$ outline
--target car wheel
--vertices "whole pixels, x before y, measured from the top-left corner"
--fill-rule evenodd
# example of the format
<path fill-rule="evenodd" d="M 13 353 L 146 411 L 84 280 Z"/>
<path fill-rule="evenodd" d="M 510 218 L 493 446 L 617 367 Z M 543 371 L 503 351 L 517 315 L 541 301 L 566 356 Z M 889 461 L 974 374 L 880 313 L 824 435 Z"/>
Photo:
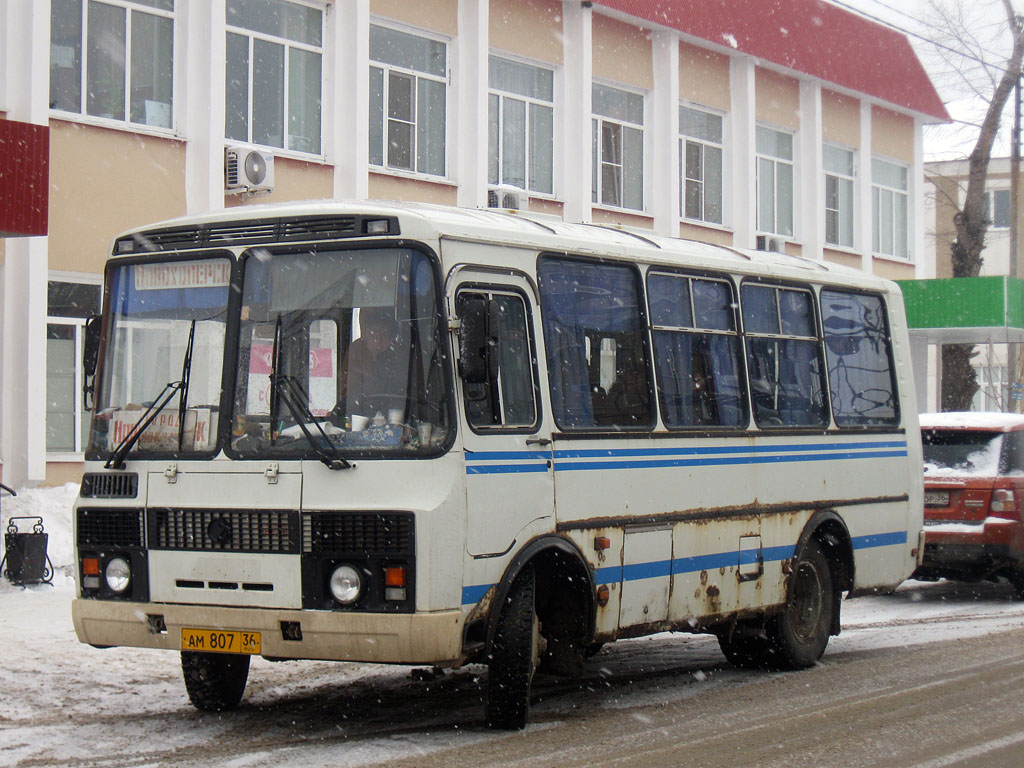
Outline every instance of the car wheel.
<path fill-rule="evenodd" d="M 198 709 L 204 711 L 222 711 L 232 709 L 238 705 L 242 698 L 247 682 L 250 660 L 249 655 L 182 651 L 181 662 L 184 681 L 190 701 Z"/>

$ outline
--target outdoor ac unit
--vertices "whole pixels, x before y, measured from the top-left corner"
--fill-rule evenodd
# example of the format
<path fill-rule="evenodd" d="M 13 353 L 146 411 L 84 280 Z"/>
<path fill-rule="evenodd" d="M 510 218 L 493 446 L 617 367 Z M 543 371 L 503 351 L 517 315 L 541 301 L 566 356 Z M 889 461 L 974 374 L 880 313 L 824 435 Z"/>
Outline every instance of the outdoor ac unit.
<path fill-rule="evenodd" d="M 225 192 L 233 194 L 245 194 L 270 193 L 274 185 L 274 156 L 267 152 L 249 147 L 234 145 L 225 148 L 224 163 Z"/>
<path fill-rule="evenodd" d="M 756 250 L 782 253 L 785 251 L 785 242 L 783 239 L 766 235 L 757 235 L 756 240 Z"/>
<path fill-rule="evenodd" d="M 506 185 L 488 186 L 487 207 L 492 208 L 518 210 L 522 210 L 526 208 L 527 198 L 525 191 L 517 187 Z"/>

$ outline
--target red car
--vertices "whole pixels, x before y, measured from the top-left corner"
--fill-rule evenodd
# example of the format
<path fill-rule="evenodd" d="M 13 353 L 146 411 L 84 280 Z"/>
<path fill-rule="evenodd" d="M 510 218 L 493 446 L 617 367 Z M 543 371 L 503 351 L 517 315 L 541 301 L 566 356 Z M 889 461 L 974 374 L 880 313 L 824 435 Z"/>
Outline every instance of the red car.
<path fill-rule="evenodd" d="M 1024 523 L 1021 515 L 1024 504 L 1024 414 L 965 412 L 920 415 L 924 462 L 924 503 L 925 549 L 922 563 L 913 577 L 929 581 L 941 578 L 969 581 L 1006 579 L 1014 585 L 1019 598 L 1024 599 Z"/>

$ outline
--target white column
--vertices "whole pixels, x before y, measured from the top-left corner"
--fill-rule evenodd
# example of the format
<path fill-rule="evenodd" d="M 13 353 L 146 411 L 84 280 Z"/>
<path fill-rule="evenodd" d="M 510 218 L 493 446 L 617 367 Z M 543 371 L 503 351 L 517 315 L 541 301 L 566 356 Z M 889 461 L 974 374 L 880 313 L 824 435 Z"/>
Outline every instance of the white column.
<path fill-rule="evenodd" d="M 454 164 L 453 177 L 458 181 L 457 204 L 464 207 L 485 207 L 487 201 L 488 97 L 489 0 L 458 0 L 459 23 L 456 49 L 457 65 L 454 109 L 449 108 L 449 114 L 454 120 L 458 140 L 449 155 Z"/>
<path fill-rule="evenodd" d="M 0 351 L 0 447 L 2 451 L 4 482 L 13 487 L 33 485 L 45 479 L 46 463 L 46 339 L 48 240 L 45 236 L 6 239 L 3 275 L 2 344 Z M 4 96 L 8 119 L 47 126 L 49 118 L 49 69 L 50 3 L 46 0 L 7 0 L 4 24 L 0 29 L 5 78 Z"/>
<path fill-rule="evenodd" d="M 909 210 L 910 220 L 908 224 L 910 235 L 910 256 L 915 265 L 915 277 L 922 278 L 927 267 L 925 255 L 925 195 L 923 139 L 923 121 L 919 118 L 915 118 L 914 129 L 914 157 L 911 171 L 908 191 L 910 202 Z M 1017 255 L 1011 254 L 1010 258 L 1015 259 Z M 936 269 L 933 263 L 930 268 Z"/>
<path fill-rule="evenodd" d="M 592 130 L 591 126 L 592 106 L 592 11 L 576 0 L 563 0 L 564 79 L 564 107 L 561 111 L 562 196 L 564 201 L 564 220 L 572 222 L 590 222 L 592 218 Z"/>
<path fill-rule="evenodd" d="M 652 124 L 648 140 L 648 152 L 652 160 L 651 209 L 654 215 L 654 228 L 660 234 L 673 237 L 679 237 L 680 201 L 679 112 L 680 79 L 679 74 L 679 40 L 677 35 L 662 31 L 655 31 L 652 41 L 655 88 L 653 94 Z"/>
<path fill-rule="evenodd" d="M 330 90 L 325 95 L 326 105 L 324 127 L 324 139 L 328 161 L 334 164 L 333 193 L 337 199 L 364 199 L 368 198 L 369 140 L 368 114 L 369 102 L 369 48 L 370 0 L 339 0 L 328 7 L 328 55 L 324 76 Z"/>
<path fill-rule="evenodd" d="M 873 272 L 872 249 L 873 215 L 872 204 L 872 106 L 868 101 L 860 101 L 860 134 L 856 185 L 858 190 L 855 199 L 855 246 L 861 253 L 863 270 L 869 273 Z"/>
<path fill-rule="evenodd" d="M 225 142 L 226 15 L 225 0 L 208 0 L 181 4 L 183 19 L 176 27 L 175 42 L 175 61 L 183 65 L 184 86 L 177 89 L 178 123 L 187 139 L 185 168 L 186 180 L 186 207 L 189 215 L 224 208 L 224 186 L 223 157 Z"/>
<path fill-rule="evenodd" d="M 732 169 L 731 222 L 734 232 L 734 246 L 744 248 L 755 247 L 756 223 L 756 180 L 755 157 L 756 135 L 755 66 L 752 60 L 734 56 L 730 61 L 731 126 L 730 139 L 732 146 Z"/>
<path fill-rule="evenodd" d="M 822 261 L 825 241 L 824 220 L 824 206 L 825 196 L 822 142 L 822 108 L 820 83 L 812 81 L 800 81 L 799 177 L 798 192 L 800 203 L 796 234 L 802 243 L 802 256 Z"/>

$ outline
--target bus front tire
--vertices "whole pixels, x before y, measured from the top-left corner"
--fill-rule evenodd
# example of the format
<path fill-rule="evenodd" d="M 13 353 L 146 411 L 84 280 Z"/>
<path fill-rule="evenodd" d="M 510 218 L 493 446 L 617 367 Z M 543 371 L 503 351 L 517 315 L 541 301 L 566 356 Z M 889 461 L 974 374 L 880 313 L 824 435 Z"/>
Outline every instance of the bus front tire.
<path fill-rule="evenodd" d="M 184 681 L 189 698 L 194 707 L 202 711 L 218 712 L 232 709 L 238 705 L 242 698 L 246 685 L 251 657 L 247 655 L 181 651 L 181 663 Z"/>
<path fill-rule="evenodd" d="M 526 726 L 529 712 L 532 679 L 538 661 L 539 631 L 535 607 L 535 576 L 532 566 L 527 566 L 516 577 L 511 586 L 498 619 L 488 663 L 488 682 L 486 704 L 486 718 L 489 728 L 507 730 L 520 730 Z"/>
<path fill-rule="evenodd" d="M 772 662 L 780 668 L 799 669 L 813 666 L 822 656 L 830 636 L 836 604 L 833 580 L 830 565 L 818 542 L 811 538 L 805 545 L 794 567 L 786 605 L 783 611 L 770 619 L 766 628 L 773 651 Z"/>

